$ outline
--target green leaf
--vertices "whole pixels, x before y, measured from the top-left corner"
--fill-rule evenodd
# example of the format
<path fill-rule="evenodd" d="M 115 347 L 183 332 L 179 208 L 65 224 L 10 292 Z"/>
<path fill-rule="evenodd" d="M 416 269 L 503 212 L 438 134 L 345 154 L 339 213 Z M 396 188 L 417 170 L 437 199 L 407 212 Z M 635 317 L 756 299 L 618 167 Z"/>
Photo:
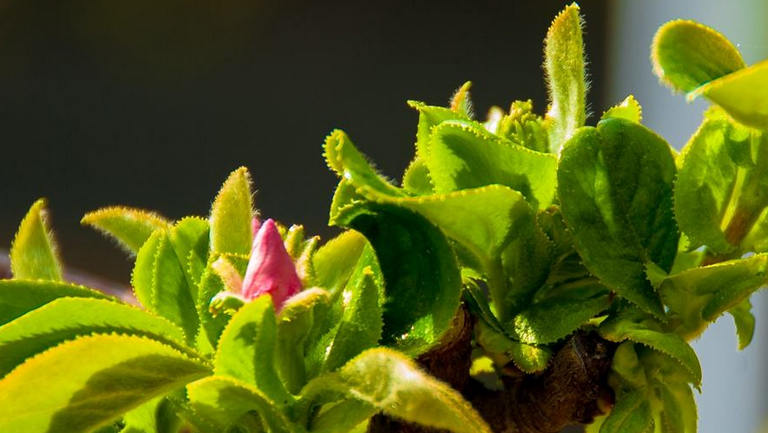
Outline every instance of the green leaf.
<path fill-rule="evenodd" d="M 599 123 L 597 128 L 583 127 L 566 145 L 562 152 L 558 174 L 558 192 L 562 215 L 573 234 L 574 245 L 582 258 L 585 266 L 607 286 L 623 297 L 662 318 L 664 313 L 659 297 L 645 276 L 645 263 L 654 262 L 666 270 L 670 269 L 676 256 L 679 235 L 672 210 L 673 181 L 675 176 L 675 161 L 668 144 L 656 134 L 641 125 L 622 119 L 609 119 Z"/>
<path fill-rule="evenodd" d="M 211 431 L 223 431 L 242 417 L 251 412 L 257 412 L 271 433 L 300 433 L 292 425 L 276 404 L 266 396 L 257 388 L 249 384 L 226 377 L 210 377 L 195 382 L 187 386 L 189 400 L 196 413 L 197 413 L 217 428 Z"/>
<path fill-rule="evenodd" d="M 323 408 L 311 422 L 309 426 L 309 432 L 318 433 L 343 433 L 351 431 L 357 426 L 365 421 L 376 413 L 377 409 L 372 405 L 364 401 L 349 399 L 351 400 L 344 400 L 327 408 Z"/>
<path fill-rule="evenodd" d="M 20 317 L 13 321 L 0 327 L 0 353 L 4 353 L 0 360 L 0 378 L 26 359 L 51 347 L 80 336 L 97 333 L 114 333 L 129 334 L 149 337 L 182 350 L 184 346 L 184 335 L 181 330 L 166 320 L 149 314 L 134 307 L 103 299 L 65 297 L 57 299 Z"/>
<path fill-rule="evenodd" d="M 41 199 L 34 203 L 21 223 L 13 241 L 10 253 L 11 270 L 15 279 L 40 279 L 54 281 L 62 281 L 62 272 L 53 237 L 48 228 L 46 205 L 45 200 Z"/>
<path fill-rule="evenodd" d="M 717 112 L 711 112 L 686 146 L 679 159 L 679 171 L 675 188 L 675 213 L 680 226 L 695 246 L 704 245 L 714 254 L 743 253 L 749 251 L 768 252 L 768 216 L 761 214 L 768 204 L 766 175 L 768 175 L 768 141 L 760 134 L 739 126 L 722 116 L 716 116 Z"/>
<path fill-rule="evenodd" d="M 662 413 L 662 419 L 665 425 L 669 426 L 666 431 L 677 433 L 697 433 L 697 428 L 698 414 L 696 404 L 692 390 L 687 384 L 674 381 L 659 381 L 657 384 L 660 391 L 664 409 Z"/>
<path fill-rule="evenodd" d="M 632 391 L 618 398 L 614 407 L 609 415 L 605 420 L 600 430 L 600 433 L 646 433 L 652 425 L 653 419 L 650 405 L 646 397 L 639 391 Z"/>
<path fill-rule="evenodd" d="M 122 420 L 125 426 L 119 433 L 177 433 L 179 429 L 180 425 L 179 419 L 175 412 L 175 408 L 173 403 L 165 397 L 157 397 L 128 412 L 124 415 Z"/>
<path fill-rule="evenodd" d="M 458 89 L 456 91 L 452 97 L 450 103 L 450 109 L 455 112 L 459 113 L 470 118 L 473 116 L 473 105 L 470 96 L 470 90 L 472 83 L 468 80 Z"/>
<path fill-rule="evenodd" d="M 620 103 L 610 108 L 602 115 L 601 120 L 605 120 L 611 118 L 619 118 L 631 121 L 636 123 L 640 123 L 642 119 L 642 108 L 633 95 L 629 95 Z"/>
<path fill-rule="evenodd" d="M 644 367 L 639 358 L 636 350 L 635 343 L 631 341 L 625 341 L 617 347 L 611 362 L 611 369 L 621 380 L 623 385 L 627 385 L 633 389 L 641 389 L 647 385 L 648 381 Z"/>
<path fill-rule="evenodd" d="M 722 108 L 732 117 L 745 125 L 759 129 L 763 131 L 768 131 L 768 90 L 765 89 L 768 82 L 768 61 L 764 61 L 707 83 L 690 94 L 688 98 L 694 98 L 698 95 L 702 95 Z"/>
<path fill-rule="evenodd" d="M 401 196 L 405 195 L 400 189 L 394 186 L 380 176 L 357 149 L 346 134 L 340 130 L 334 130 L 326 139 L 324 147 L 325 153 L 325 157 L 329 167 L 337 173 L 339 177 L 347 179 L 353 186 L 357 187 L 366 186 L 383 194 L 397 196 Z"/>
<path fill-rule="evenodd" d="M 170 228 L 170 222 L 155 213 L 133 208 L 114 206 L 100 209 L 87 214 L 81 219 L 81 224 L 90 226 L 117 241 L 119 245 L 131 254 L 137 254 L 142 246 L 155 230 L 162 230 Z"/>
<path fill-rule="evenodd" d="M 738 338 L 738 349 L 741 350 L 745 349 L 751 342 L 754 335 L 756 319 L 755 318 L 751 311 L 752 306 L 749 298 L 747 298 L 727 312 L 733 316 Z"/>
<path fill-rule="evenodd" d="M 339 217 L 337 223 L 343 226 L 355 229 L 366 236 L 376 252 L 386 283 L 386 300 L 383 306 L 384 325 L 383 343 L 393 346 L 410 355 L 417 355 L 431 348 L 448 329 L 458 307 L 461 293 L 461 279 L 455 257 L 446 238 L 439 230 L 423 217 L 399 206 L 370 203 L 365 203 L 346 209 Z"/>
<path fill-rule="evenodd" d="M 231 173 L 224 183 L 213 203 L 210 218 L 210 243 L 212 251 L 221 253 L 250 254 L 252 238 L 252 220 L 254 216 L 251 187 L 251 178 L 246 168 L 242 167 Z"/>
<path fill-rule="evenodd" d="M 210 309 L 210 304 L 213 298 L 219 293 L 227 290 L 220 277 L 213 267 L 214 263 L 218 260 L 225 260 L 239 272 L 239 275 L 244 275 L 248 262 L 248 256 L 229 254 L 212 254 L 209 258 L 209 262 L 204 272 L 201 277 L 198 291 L 197 308 L 197 313 L 201 323 L 201 327 L 211 347 L 215 348 L 224 329 L 230 317 L 224 314 L 214 316 Z"/>
<path fill-rule="evenodd" d="M 345 232 L 321 246 L 313 257 L 313 266 L 315 273 L 314 285 L 333 293 L 344 287 L 352 273 L 367 242 L 360 233 L 351 230 Z"/>
<path fill-rule="evenodd" d="M 473 122 L 464 122 L 450 121 L 441 124 L 433 129 L 429 152 L 426 161 L 436 192 L 445 193 L 497 184 L 508 186 L 524 195 L 534 209 L 543 209 L 553 202 L 556 189 L 556 181 L 557 159 L 555 155 L 532 151 L 488 132 L 480 125 Z"/>
<path fill-rule="evenodd" d="M 580 127 L 584 125 L 586 118 L 586 95 L 587 87 L 585 75 L 585 59 L 582 32 L 582 22 L 577 4 L 573 3 L 560 12 L 550 26 L 545 41 L 545 56 L 544 67 L 549 89 L 550 106 L 547 115 L 547 119 L 550 123 L 549 127 L 550 145 L 554 151 L 559 152 L 563 145 L 576 131 Z"/>
<path fill-rule="evenodd" d="M 434 191 L 434 186 L 432 182 L 428 167 L 423 158 L 416 157 L 407 168 L 403 176 L 402 187 L 408 192 L 414 195 L 431 195 Z"/>
<path fill-rule="evenodd" d="M 131 283 L 135 297 L 141 305 L 154 312 L 153 295 L 153 288 L 155 261 L 160 244 L 166 236 L 167 232 L 163 230 L 157 230 L 151 234 L 147 241 L 142 246 L 138 252 L 132 274 Z"/>
<path fill-rule="evenodd" d="M 745 67 L 744 61 L 736 48 L 728 40 L 715 30 L 693 21 L 677 20 L 668 23 L 659 28 L 654 38 L 651 48 L 655 74 L 666 84 L 678 91 L 689 92 L 706 83 Z"/>
<path fill-rule="evenodd" d="M 77 433 L 87 432 L 106 424 L 129 410 L 209 373 L 204 365 L 157 341 L 137 336 L 92 335 L 64 343 L 30 359 L 0 380 L 0 431 L 34 433 L 38 432 Z"/>
<path fill-rule="evenodd" d="M 410 210 L 421 215 L 438 227 L 449 237 L 459 242 L 483 260 L 498 256 L 500 252 L 512 239 L 513 235 L 518 235 L 532 223 L 532 212 L 521 193 L 500 185 L 492 185 L 484 187 L 422 197 L 412 197 L 396 198 L 382 195 L 364 188 L 359 192 L 370 201 L 382 204 L 389 204 Z"/>
<path fill-rule="evenodd" d="M 408 421 L 439 429 L 443 429 L 456 433 L 491 433 L 490 428 L 480 416 L 462 397 L 459 393 L 443 383 L 425 374 L 410 360 L 404 356 L 387 349 L 370 349 L 351 361 L 340 370 L 338 378 L 345 390 L 358 399 L 368 403 L 387 414 Z"/>
<path fill-rule="evenodd" d="M 523 371 L 530 374 L 541 372 L 546 369 L 552 356 L 552 351 L 549 347 L 532 344 L 520 343 L 509 338 L 500 328 L 495 328 L 481 319 L 475 326 L 475 337 L 477 342 L 483 349 L 492 354 L 506 354 L 518 368 Z"/>
<path fill-rule="evenodd" d="M 553 343 L 569 335 L 589 320 L 608 307 L 609 303 L 607 292 L 603 295 L 587 299 L 551 298 L 533 305 L 514 317 L 511 327 L 515 335 L 522 343 L 537 344 Z"/>
<path fill-rule="evenodd" d="M 188 287 L 193 300 L 198 299 L 198 285 L 205 269 L 208 260 L 209 242 L 209 226 L 208 221 L 200 218 L 192 217 L 187 217 L 179 221 L 169 232 L 169 238 L 186 277 Z"/>
<path fill-rule="evenodd" d="M 684 367 L 689 374 L 688 380 L 697 387 L 700 383 L 702 376 L 701 366 L 695 352 L 687 342 L 678 334 L 671 332 L 667 332 L 651 319 L 645 319 L 643 314 L 635 310 L 628 309 L 625 314 L 620 314 L 602 323 L 599 329 L 600 335 L 609 341 L 618 342 L 628 340 L 645 345 L 672 358 Z"/>
<path fill-rule="evenodd" d="M 678 318 L 675 322 L 679 326 L 674 330 L 687 339 L 696 338 L 708 324 L 727 311 L 738 306 L 754 292 L 768 283 L 768 254 L 757 254 L 748 258 L 724 262 L 713 265 L 691 269 L 672 276 L 661 277 L 657 283 L 658 289 L 671 311 Z"/>
<path fill-rule="evenodd" d="M 181 327 L 184 331 L 189 344 L 193 344 L 200 324 L 192 291 L 188 285 L 184 270 L 179 260 L 169 237 L 163 234 L 160 238 L 155 257 L 152 276 L 152 306 L 154 311 Z"/>
<path fill-rule="evenodd" d="M 539 152 L 550 152 L 549 140 L 546 121 L 541 117 L 533 113 L 533 104 L 531 100 L 526 101 L 514 101 L 511 105 L 509 114 L 505 115 L 503 111 L 497 107 L 493 107 L 500 111 L 498 112 L 492 109 L 489 113 L 489 119 L 492 114 L 499 117 L 495 127 L 486 123 L 485 127 L 491 132 L 510 140 L 529 149 Z"/>
<path fill-rule="evenodd" d="M 65 283 L 40 280 L 36 281 L 18 280 L 0 280 L 0 325 L 4 325 L 25 314 L 59 298 L 69 297 L 109 299 L 109 297 L 98 291 L 81 286 Z"/>
<path fill-rule="evenodd" d="M 363 351 L 376 346 L 381 337 L 383 325 L 381 308 L 379 304 L 380 296 L 384 289 L 383 285 L 370 266 L 358 267 L 341 296 L 343 311 L 337 331 L 327 356 L 324 367 L 325 371 L 332 371 L 338 368 Z M 372 250 L 369 254 L 373 255 Z"/>
<path fill-rule="evenodd" d="M 413 101 L 408 101 L 409 106 L 419 111 L 419 116 L 417 134 L 416 149 L 417 159 L 426 157 L 429 151 L 432 132 L 433 128 L 448 120 L 464 120 L 469 121 L 470 119 L 462 113 L 454 111 L 448 108 L 435 106 L 429 106 L 421 102 Z"/>
<path fill-rule="evenodd" d="M 242 307 L 230 320 L 227 326 L 221 335 L 214 360 L 215 374 L 229 376 L 246 383 L 255 386 L 280 405 L 285 404 L 292 400 L 278 376 L 275 364 L 276 338 L 277 326 L 276 319 L 270 296 L 261 296 Z"/>

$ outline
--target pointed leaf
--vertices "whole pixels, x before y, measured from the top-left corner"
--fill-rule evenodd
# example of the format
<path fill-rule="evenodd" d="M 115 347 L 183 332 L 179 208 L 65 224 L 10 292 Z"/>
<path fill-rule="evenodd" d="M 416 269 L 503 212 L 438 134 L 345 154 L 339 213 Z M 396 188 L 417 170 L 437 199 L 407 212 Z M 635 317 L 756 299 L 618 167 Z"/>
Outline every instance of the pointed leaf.
<path fill-rule="evenodd" d="M 603 295 L 588 299 L 581 299 L 555 298 L 536 303 L 515 317 L 511 326 L 520 342 L 532 344 L 543 344 L 555 342 L 569 335 L 580 327 L 586 322 L 608 307 L 609 302 L 607 292 Z"/>
<path fill-rule="evenodd" d="M 0 326 L 10 322 L 17 318 L 50 302 L 60 298 L 68 297 L 109 299 L 109 297 L 98 291 L 86 287 L 66 283 L 47 281 L 0 280 Z"/>
<path fill-rule="evenodd" d="M 334 405 L 327 409 L 324 408 L 310 424 L 308 431 L 314 433 L 343 433 L 351 431 L 357 426 L 365 421 L 376 413 L 377 409 L 372 405 L 363 401 L 350 399 L 342 401 Z"/>
<path fill-rule="evenodd" d="M 385 349 L 370 349 L 351 361 L 340 370 L 339 378 L 345 388 L 355 397 L 372 405 L 390 415 L 412 422 L 457 433 L 491 433 L 490 428 L 474 409 L 465 401 L 457 391 L 425 374 L 409 359 L 395 352 Z"/>
<path fill-rule="evenodd" d="M 560 12 L 550 26 L 545 41 L 545 58 L 544 67 L 549 89 L 550 106 L 546 117 L 550 123 L 550 145 L 554 151 L 559 152 L 563 145 L 576 131 L 580 127 L 584 125 L 586 118 L 586 96 L 587 86 L 585 76 L 585 59 L 582 32 L 582 22 L 578 5 L 573 3 Z"/>
<path fill-rule="evenodd" d="M 640 105 L 633 95 L 629 95 L 625 100 L 609 109 L 602 115 L 601 120 L 612 118 L 620 118 L 631 121 L 636 123 L 640 123 L 642 119 L 642 109 Z"/>
<path fill-rule="evenodd" d="M 123 413 L 157 396 L 162 395 L 186 383 L 209 374 L 208 369 L 198 361 L 190 359 L 174 349 L 157 341 L 135 336 L 93 335 L 64 343 L 27 361 L 0 381 L 0 431 L 34 433 L 38 432 L 79 433 L 90 431 L 113 420 Z M 38 392 L 28 392 L 31 388 Z"/>
<path fill-rule="evenodd" d="M 416 158 L 425 158 L 429 151 L 432 129 L 436 126 L 448 120 L 462 120 L 469 121 L 470 119 L 462 113 L 454 111 L 449 108 L 434 106 L 430 106 L 418 101 L 408 101 L 409 106 L 419 111 L 419 115 L 416 146 Z"/>
<path fill-rule="evenodd" d="M 137 255 L 132 274 L 131 282 L 134 294 L 140 304 L 151 311 L 155 311 L 154 307 L 153 298 L 154 271 L 156 258 L 159 246 L 165 237 L 167 232 L 163 230 L 157 230 L 151 234 L 147 241 L 142 246 Z"/>
<path fill-rule="evenodd" d="M 219 260 L 224 260 L 238 272 L 240 276 L 244 275 L 248 262 L 248 256 L 225 254 L 218 255 L 214 254 L 209 258 L 209 262 L 201 277 L 199 286 L 197 304 L 197 312 L 200 322 L 202 330 L 211 347 L 215 348 L 224 329 L 230 317 L 225 314 L 214 316 L 210 308 L 211 301 L 218 293 L 227 291 L 227 288 L 214 268 L 215 263 Z"/>
<path fill-rule="evenodd" d="M 384 320 L 383 343 L 393 346 L 410 355 L 419 355 L 436 343 L 447 329 L 458 307 L 461 293 L 461 280 L 455 256 L 445 236 L 426 219 L 406 209 L 397 206 L 369 203 L 351 206 L 340 215 L 337 222 L 343 226 L 352 228 L 364 234 L 374 248 L 386 282 L 386 300 L 384 304 Z"/>
<path fill-rule="evenodd" d="M 169 232 L 169 238 L 179 261 L 182 266 L 192 298 L 196 300 L 198 296 L 198 284 L 207 264 L 209 247 L 209 226 L 208 221 L 200 218 L 192 217 L 181 219 Z"/>
<path fill-rule="evenodd" d="M 231 318 L 218 343 L 217 351 L 214 360 L 215 374 L 229 376 L 256 387 L 280 405 L 286 404 L 291 398 L 278 376 L 275 364 L 275 354 L 277 323 L 270 296 L 262 296 L 245 305 Z"/>
<path fill-rule="evenodd" d="M 199 320 L 195 303 L 183 269 L 178 257 L 168 236 L 163 235 L 160 239 L 153 267 L 152 292 L 152 305 L 154 311 L 181 327 L 184 331 L 189 344 L 193 343 L 199 327 Z"/>
<path fill-rule="evenodd" d="M 252 238 L 252 220 L 254 216 L 251 187 L 251 177 L 246 168 L 242 167 L 231 173 L 219 192 L 213 204 L 210 217 L 210 244 L 213 252 L 223 253 L 250 254 Z"/>
<path fill-rule="evenodd" d="M 85 215 L 81 220 L 81 224 L 90 226 L 117 241 L 119 245 L 132 254 L 137 254 L 142 246 L 155 230 L 169 229 L 170 224 L 167 220 L 152 212 L 134 208 L 116 206 L 103 208 Z"/>
<path fill-rule="evenodd" d="M 600 122 L 598 128 L 582 128 L 563 149 L 558 172 L 558 189 L 562 214 L 574 237 L 574 245 L 582 258 L 585 266 L 607 286 L 623 297 L 661 318 L 664 314 L 660 300 L 645 275 L 645 262 L 655 262 L 666 270 L 670 269 L 677 253 L 678 233 L 672 210 L 672 185 L 675 175 L 674 158 L 667 143 L 657 135 L 641 125 L 621 119 L 610 119 Z"/>
<path fill-rule="evenodd" d="M 747 298 L 727 312 L 732 315 L 736 328 L 738 339 L 738 349 L 741 350 L 745 349 L 752 341 L 754 334 L 756 321 L 755 316 L 751 313 L 752 306 L 749 298 Z"/>
<path fill-rule="evenodd" d="M 13 241 L 10 253 L 11 270 L 15 279 L 41 279 L 53 281 L 62 281 L 62 276 L 61 266 L 57 255 L 56 246 L 47 224 L 47 212 L 45 208 L 45 200 L 41 199 L 34 203 L 21 223 Z"/>
<path fill-rule="evenodd" d="M 5 354 L 0 359 L 0 378 L 26 359 L 49 348 L 77 337 L 97 333 L 119 333 L 150 337 L 175 347 L 183 351 L 184 335 L 181 330 L 166 320 L 149 314 L 134 307 L 103 299 L 79 298 L 66 297 L 57 299 L 7 324 L 0 327 L 0 353 Z"/>
<path fill-rule="evenodd" d="M 666 84 L 678 91 L 689 92 L 706 83 L 745 67 L 744 61 L 736 48 L 728 40 L 715 30 L 693 21 L 677 20 L 668 23 L 659 28 L 654 38 L 652 46 L 652 59 L 656 75 Z"/>
<path fill-rule="evenodd" d="M 431 195 L 434 191 L 434 186 L 432 182 L 428 167 L 423 158 L 418 157 L 413 160 L 404 173 L 403 178 L 402 187 L 408 192 L 414 195 Z"/>
<path fill-rule="evenodd" d="M 316 278 L 315 285 L 333 293 L 345 286 L 351 275 L 367 242 L 361 234 L 355 231 L 349 230 L 321 246 L 313 258 L 313 266 Z"/>
<path fill-rule="evenodd" d="M 441 124 L 433 129 L 429 152 L 426 161 L 436 192 L 443 193 L 498 184 L 507 186 L 523 194 L 534 209 L 543 209 L 553 202 L 556 185 L 557 159 L 555 155 L 532 151 L 488 132 L 477 123 L 450 121 Z"/>
<path fill-rule="evenodd" d="M 266 396 L 256 387 L 227 377 L 210 377 L 193 383 L 187 386 L 189 400 L 196 413 L 217 427 L 214 431 L 223 431 L 242 417 L 251 412 L 257 412 L 271 433 L 298 433 L 275 403 Z"/>
<path fill-rule="evenodd" d="M 653 421 L 650 404 L 644 395 L 639 391 L 632 391 L 620 397 L 619 397 L 613 409 L 601 426 L 600 433 L 646 433 L 651 426 Z"/>
<path fill-rule="evenodd" d="M 768 90 L 765 89 L 768 82 L 768 60 L 759 63 L 712 81 L 695 90 L 689 97 L 694 97 L 702 95 L 722 108 L 732 117 L 745 125 L 768 132 Z"/>

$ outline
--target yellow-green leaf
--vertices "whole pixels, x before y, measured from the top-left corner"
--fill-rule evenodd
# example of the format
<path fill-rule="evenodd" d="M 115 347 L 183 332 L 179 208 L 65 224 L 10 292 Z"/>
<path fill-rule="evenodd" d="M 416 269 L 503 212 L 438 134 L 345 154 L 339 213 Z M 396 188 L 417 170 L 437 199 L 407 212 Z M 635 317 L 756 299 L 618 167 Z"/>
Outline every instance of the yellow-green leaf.
<path fill-rule="evenodd" d="M 41 280 L 32 281 L 22 280 L 0 280 L 0 325 L 10 322 L 17 318 L 50 302 L 63 297 L 94 298 L 107 299 L 109 297 L 98 291 L 82 286 L 66 283 Z"/>
<path fill-rule="evenodd" d="M 254 216 L 250 175 L 246 168 L 241 167 L 230 174 L 220 190 L 213 204 L 210 217 L 210 242 L 212 251 L 220 253 L 250 254 L 252 239 L 252 220 Z"/>
<path fill-rule="evenodd" d="M 149 238 L 154 231 L 170 228 L 170 223 L 156 213 L 134 208 L 115 206 L 100 209 L 87 214 L 81 219 L 81 224 L 90 226 L 116 240 L 118 244 L 132 254 L 137 254 L 142 246 Z"/>
<path fill-rule="evenodd" d="M 57 255 L 56 246 L 52 235 L 49 231 L 47 220 L 47 212 L 45 208 L 45 200 L 41 199 L 34 203 L 21 223 L 14 239 L 10 253 L 11 270 L 15 279 L 41 279 L 53 281 L 62 281 L 61 265 Z"/>

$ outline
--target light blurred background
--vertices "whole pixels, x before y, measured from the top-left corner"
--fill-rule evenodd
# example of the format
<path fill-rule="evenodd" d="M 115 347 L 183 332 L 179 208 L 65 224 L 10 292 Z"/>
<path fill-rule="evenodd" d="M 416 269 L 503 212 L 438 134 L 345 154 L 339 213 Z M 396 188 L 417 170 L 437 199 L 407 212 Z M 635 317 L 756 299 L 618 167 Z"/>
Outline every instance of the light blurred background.
<path fill-rule="evenodd" d="M 551 0 L 312 1 L 308 0 L 0 0 L 0 249 L 9 247 L 17 224 L 37 197 L 48 197 L 53 221 L 66 265 L 122 283 L 129 281 L 131 262 L 117 248 L 78 222 L 85 212 L 107 205 L 122 204 L 156 210 L 171 219 L 191 214 L 206 215 L 216 191 L 229 172 L 242 165 L 250 167 L 258 193 L 255 201 L 263 214 L 287 223 L 303 222 L 310 233 L 331 237 L 336 231 L 327 227 L 327 211 L 336 181 L 322 160 L 320 146 L 332 128 L 343 128 L 385 174 L 398 179 L 412 156 L 417 114 L 404 104 L 409 98 L 442 105 L 463 81 L 472 80 L 476 111 L 481 117 L 492 104 L 506 106 L 514 99 L 532 99 L 540 113 L 546 110 L 545 86 L 541 77 L 542 41 L 551 19 L 568 2 Z M 739 46 L 749 63 L 768 57 L 768 0 L 587 0 L 580 4 L 587 21 L 586 38 L 592 88 L 588 97 L 592 113 L 597 115 L 632 92 L 644 106 L 645 123 L 680 148 L 699 123 L 704 103 L 690 105 L 657 84 L 647 56 L 654 29 L 672 18 L 694 18 L 719 29 Z M 768 295 L 756 296 L 757 330 L 755 341 L 745 352 L 737 352 L 732 322 L 723 318 L 696 344 L 704 369 L 704 393 L 699 397 L 701 433 L 754 432 L 768 413 L 764 390 L 768 384 Z"/>

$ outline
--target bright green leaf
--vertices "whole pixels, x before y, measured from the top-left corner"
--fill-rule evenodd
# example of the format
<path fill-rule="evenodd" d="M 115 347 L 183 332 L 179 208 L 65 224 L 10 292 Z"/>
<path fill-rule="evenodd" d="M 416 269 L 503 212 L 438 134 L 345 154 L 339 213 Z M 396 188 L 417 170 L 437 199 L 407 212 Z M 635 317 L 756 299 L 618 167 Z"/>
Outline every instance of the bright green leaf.
<path fill-rule="evenodd" d="M 585 75 L 585 58 L 582 31 L 582 22 L 578 5 L 573 3 L 560 12 L 550 26 L 545 41 L 545 58 L 544 67 L 549 89 L 550 106 L 547 115 L 549 126 L 550 145 L 553 151 L 559 151 L 567 140 L 575 133 L 578 128 L 584 125 L 586 118 L 586 95 L 587 87 Z"/>
<path fill-rule="evenodd" d="M 198 284 L 207 264 L 209 247 L 209 226 L 208 221 L 200 218 L 192 217 L 187 217 L 179 221 L 169 232 L 169 238 L 179 261 L 182 266 L 185 275 L 192 299 L 196 300 L 198 297 Z"/>
<path fill-rule="evenodd" d="M 187 386 L 190 403 L 196 412 L 206 420 L 216 426 L 215 431 L 225 431 L 225 428 L 231 425 L 250 412 L 257 412 L 271 433 L 299 433 L 275 403 L 266 396 L 257 388 L 249 384 L 226 377 L 210 377 L 193 383 Z"/>
<path fill-rule="evenodd" d="M 222 332 L 230 317 L 225 314 L 221 314 L 214 316 L 210 308 L 210 304 L 213 298 L 219 293 L 227 290 L 220 277 L 213 267 L 217 260 L 226 260 L 240 275 L 244 275 L 248 262 L 248 256 L 229 254 L 222 254 L 220 255 L 213 255 L 209 258 L 209 262 L 201 277 L 198 291 L 197 308 L 197 313 L 200 321 L 201 327 L 211 347 L 215 348 Z"/>
<path fill-rule="evenodd" d="M 155 230 L 162 230 L 170 228 L 169 222 L 155 213 L 133 208 L 116 206 L 103 208 L 85 215 L 81 220 L 81 224 L 90 226 L 116 240 L 118 244 L 132 254 L 137 254 L 142 246 Z"/>
<path fill-rule="evenodd" d="M 734 307 L 728 310 L 728 313 L 732 315 L 736 328 L 738 339 L 738 346 L 739 350 L 744 350 L 751 342 L 754 335 L 756 319 L 755 318 L 751 311 L 752 306 L 749 298 L 748 297 Z"/>
<path fill-rule="evenodd" d="M 508 186 L 524 195 L 534 209 L 542 209 L 550 205 L 554 200 L 556 181 L 557 159 L 555 155 L 532 151 L 488 132 L 483 127 L 472 122 L 449 121 L 441 124 L 433 129 L 429 152 L 426 161 L 436 192 L 445 193 L 497 184 Z"/>
<path fill-rule="evenodd" d="M 192 345 L 200 325 L 195 302 L 181 263 L 168 236 L 162 234 L 158 244 L 153 267 L 152 282 L 152 305 L 154 311 L 181 327 L 184 331 L 188 342 Z"/>
<path fill-rule="evenodd" d="M 689 92 L 706 83 L 745 67 L 744 61 L 736 48 L 726 38 L 716 31 L 708 27 L 693 21 L 681 20 L 675 20 L 664 25 L 658 29 L 653 41 L 651 48 L 655 74 L 666 84 L 678 91 Z"/>
<path fill-rule="evenodd" d="M 16 280 L 0 280 L 0 325 L 4 325 L 25 314 L 59 298 L 69 297 L 109 299 L 105 294 L 92 289 L 72 284 L 40 280 L 36 281 Z"/>
<path fill-rule="evenodd" d="M 642 108 L 633 95 L 629 95 L 620 103 L 610 108 L 602 115 L 601 120 L 605 120 L 611 118 L 620 118 L 631 121 L 636 123 L 640 123 L 642 119 Z"/>
<path fill-rule="evenodd" d="M 314 433 L 345 433 L 351 431 L 357 426 L 375 414 L 377 410 L 374 406 L 366 402 L 354 399 L 344 400 L 328 408 L 323 408 L 311 422 L 308 431 Z"/>
<path fill-rule="evenodd" d="M 56 246 L 52 235 L 49 231 L 47 220 L 47 212 L 45 208 L 45 200 L 41 199 L 34 203 L 21 223 L 13 241 L 10 253 L 11 270 L 15 279 L 40 279 L 54 281 L 62 281 L 62 272 L 60 262 L 57 255 Z"/>
<path fill-rule="evenodd" d="M 64 297 L 55 300 L 11 322 L 0 327 L 0 353 L 5 354 L 0 359 L 0 378 L 26 359 L 51 347 L 80 336 L 98 333 L 122 333 L 149 337 L 183 350 L 184 334 L 180 329 L 167 321 L 131 306 L 103 299 Z"/>
<path fill-rule="evenodd" d="M 221 335 L 214 360 L 215 374 L 229 376 L 254 386 L 281 405 L 288 403 L 292 399 L 279 378 L 275 364 L 276 339 L 277 327 L 276 319 L 270 296 L 261 296 L 241 308 L 230 320 L 227 326 Z"/>
<path fill-rule="evenodd" d="M 601 426 L 600 433 L 646 433 L 651 426 L 653 421 L 650 403 L 642 392 L 638 391 L 632 391 L 618 398 L 614 407 Z"/>
<path fill-rule="evenodd" d="M 135 297 L 141 305 L 154 312 L 153 295 L 153 289 L 155 262 L 159 246 L 168 233 L 163 230 L 157 230 L 151 234 L 147 241 L 142 246 L 138 252 L 132 274 L 131 283 Z"/>
<path fill-rule="evenodd" d="M 768 60 L 759 63 L 712 81 L 695 90 L 689 97 L 702 95 L 722 108 L 734 119 L 748 126 L 768 131 L 768 92 L 766 84 L 768 80 Z"/>
<path fill-rule="evenodd" d="M 414 195 L 431 195 L 434 191 L 434 187 L 429 173 L 429 169 L 423 158 L 418 157 L 413 160 L 404 173 L 402 185 L 405 190 Z"/>
<path fill-rule="evenodd" d="M 210 218 L 210 243 L 212 251 L 222 253 L 249 254 L 251 249 L 252 237 L 252 220 L 254 216 L 251 187 L 251 177 L 247 170 L 243 167 L 231 173 L 223 185 L 213 203 Z"/>
<path fill-rule="evenodd" d="M 536 344 L 553 343 L 569 335 L 589 320 L 608 307 L 609 303 L 607 292 L 603 295 L 588 299 L 582 299 L 554 298 L 533 304 L 533 305 L 514 317 L 513 322 L 510 326 L 514 331 L 514 335 L 523 343 Z"/>
<path fill-rule="evenodd" d="M 419 115 L 416 145 L 416 155 L 417 159 L 422 159 L 428 155 L 432 133 L 432 129 L 436 126 L 446 121 L 453 120 L 462 120 L 469 121 L 470 118 L 461 113 L 454 111 L 449 108 L 434 106 L 429 106 L 421 102 L 413 101 L 408 101 L 409 106 L 419 111 Z"/>
<path fill-rule="evenodd" d="M 349 229 L 319 248 L 313 258 L 313 267 L 315 271 L 315 285 L 333 293 L 344 287 L 349 279 L 362 252 L 367 243 L 366 239 L 359 233 Z"/>
<path fill-rule="evenodd" d="M 473 118 L 473 105 L 470 96 L 470 90 L 472 83 L 468 80 L 458 89 L 456 91 L 452 97 L 450 103 L 450 109 L 455 112 L 459 113 L 470 118 Z"/>
<path fill-rule="evenodd" d="M 111 421 L 127 411 L 209 373 L 207 367 L 170 347 L 154 340 L 136 336 L 92 335 L 64 343 L 30 359 L 0 380 L 0 431 L 34 433 L 81 433 L 90 431 Z"/>
<path fill-rule="evenodd" d="M 601 122 L 597 128 L 582 128 L 566 145 L 562 153 L 558 173 L 558 190 L 562 215 L 573 234 L 574 244 L 583 260 L 585 266 L 607 286 L 623 297 L 660 317 L 664 315 L 660 299 L 645 276 L 645 263 L 655 262 L 666 270 L 670 269 L 677 253 L 678 233 L 672 210 L 673 181 L 675 176 L 675 161 L 668 144 L 656 134 L 641 125 L 622 119 L 609 119 Z"/>
<path fill-rule="evenodd" d="M 500 136 L 508 139 L 526 148 L 539 152 L 550 152 L 549 140 L 546 121 L 541 117 L 533 113 L 533 104 L 531 100 L 525 101 L 514 101 L 511 105 L 509 114 L 505 115 L 502 110 L 497 108 L 502 113 L 496 114 L 493 109 L 489 115 L 493 113 L 500 116 L 495 129 L 487 124 L 485 125 L 488 130 Z"/>
<path fill-rule="evenodd" d="M 338 224 L 357 230 L 366 236 L 374 249 L 386 282 L 386 300 L 383 306 L 384 323 L 383 342 L 411 355 L 419 355 L 436 343 L 447 329 L 458 307 L 461 293 L 461 280 L 455 256 L 445 236 L 427 220 L 409 210 L 397 206 L 367 203 L 348 208 L 339 217 Z"/>

